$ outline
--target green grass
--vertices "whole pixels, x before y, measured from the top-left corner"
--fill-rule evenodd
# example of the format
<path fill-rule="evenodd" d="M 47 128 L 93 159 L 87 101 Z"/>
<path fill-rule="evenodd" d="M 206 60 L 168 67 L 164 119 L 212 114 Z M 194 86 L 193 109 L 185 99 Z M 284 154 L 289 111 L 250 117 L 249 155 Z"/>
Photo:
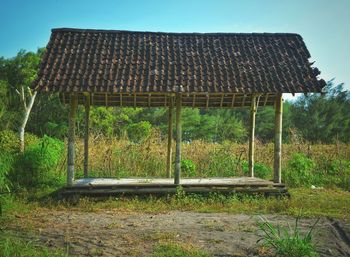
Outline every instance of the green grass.
<path fill-rule="evenodd" d="M 316 252 L 314 244 L 312 242 L 312 234 L 315 227 L 318 222 L 318 220 L 310 227 L 309 231 L 302 235 L 299 228 L 298 224 L 299 218 L 296 218 L 295 224 L 293 228 L 283 228 L 279 226 L 274 226 L 266 219 L 262 218 L 262 222 L 258 223 L 260 229 L 263 233 L 261 239 L 266 247 L 273 250 L 276 256 L 283 257 L 316 257 L 320 255 Z"/>
<path fill-rule="evenodd" d="M 44 246 L 41 246 L 32 241 L 26 241 L 22 240 L 17 237 L 7 235 L 3 235 L 0 239 L 0 256 L 5 257 L 34 257 L 32 256 L 39 257 L 69 257 L 64 252 L 56 249 L 50 249 Z"/>
<path fill-rule="evenodd" d="M 187 245 L 176 243 L 159 243 L 155 248 L 151 257 L 208 257 L 213 256 L 199 249 L 194 247 L 191 245 Z"/>

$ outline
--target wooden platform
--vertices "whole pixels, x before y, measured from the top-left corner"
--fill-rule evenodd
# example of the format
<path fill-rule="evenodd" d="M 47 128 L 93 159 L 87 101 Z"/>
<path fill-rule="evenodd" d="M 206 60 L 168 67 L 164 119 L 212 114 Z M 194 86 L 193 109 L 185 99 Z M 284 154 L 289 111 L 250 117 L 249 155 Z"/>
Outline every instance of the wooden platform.
<path fill-rule="evenodd" d="M 121 195 L 145 195 L 149 194 L 162 195 L 173 194 L 177 192 L 177 187 L 174 183 L 174 179 L 160 178 L 125 178 L 121 179 L 101 178 L 86 178 L 84 179 L 79 179 L 74 181 L 73 186 L 64 188 L 60 193 L 64 196 L 78 195 L 87 196 L 98 196 Z M 257 178 L 243 177 L 235 178 L 182 178 L 180 181 L 180 185 L 186 193 L 208 193 L 212 192 L 227 193 L 243 193 L 252 194 L 275 195 L 288 195 L 288 192 L 284 184 L 276 183 L 270 181 Z"/>

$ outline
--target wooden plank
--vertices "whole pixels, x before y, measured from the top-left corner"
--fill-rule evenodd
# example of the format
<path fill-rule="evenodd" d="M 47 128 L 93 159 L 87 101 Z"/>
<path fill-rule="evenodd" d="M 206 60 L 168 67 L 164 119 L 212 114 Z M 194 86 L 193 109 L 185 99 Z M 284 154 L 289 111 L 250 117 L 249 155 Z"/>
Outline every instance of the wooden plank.
<path fill-rule="evenodd" d="M 281 183 L 281 158 L 282 138 L 282 122 L 283 104 L 282 95 L 281 93 L 276 96 L 275 109 L 275 130 L 274 151 L 274 182 L 277 183 Z"/>
<path fill-rule="evenodd" d="M 181 100 L 182 102 L 182 97 L 180 93 L 177 93 L 176 96 L 176 147 L 175 166 L 175 171 L 174 182 L 175 186 L 180 184 L 181 166 L 181 144 L 182 138 L 181 119 L 181 109 L 182 105 Z"/>
<path fill-rule="evenodd" d="M 167 163 L 166 174 L 169 179 L 171 176 L 171 172 L 172 154 L 172 138 L 173 124 L 172 119 L 173 121 L 173 97 L 171 96 L 169 101 L 168 118 L 168 135 L 167 154 Z"/>
<path fill-rule="evenodd" d="M 254 154 L 255 134 L 255 126 L 256 106 L 256 97 L 254 94 L 252 97 L 251 104 L 250 123 L 249 145 L 249 157 L 248 155 L 249 161 L 249 175 L 250 177 L 254 177 Z"/>
<path fill-rule="evenodd" d="M 68 132 L 68 141 L 67 162 L 67 185 L 69 186 L 73 184 L 74 178 L 74 170 L 75 150 L 75 131 L 76 113 L 78 102 L 77 94 L 75 93 L 70 96 L 70 108 L 68 124 L 69 125 Z"/>
<path fill-rule="evenodd" d="M 235 98 L 235 94 L 233 94 L 231 104 L 232 109 L 234 106 Z"/>
<path fill-rule="evenodd" d="M 88 172 L 89 154 L 89 127 L 90 109 L 90 95 L 88 94 L 85 99 L 85 125 L 84 144 L 84 177 L 87 178 L 88 176 Z"/>

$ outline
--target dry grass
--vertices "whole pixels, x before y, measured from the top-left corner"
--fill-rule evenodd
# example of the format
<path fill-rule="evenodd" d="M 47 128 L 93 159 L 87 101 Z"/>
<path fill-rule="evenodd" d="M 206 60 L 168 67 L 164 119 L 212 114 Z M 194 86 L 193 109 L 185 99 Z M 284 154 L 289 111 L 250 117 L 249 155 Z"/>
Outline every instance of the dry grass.
<path fill-rule="evenodd" d="M 134 144 L 128 141 L 104 138 L 91 139 L 90 146 L 90 168 L 92 176 L 119 177 L 135 177 L 139 176 L 160 177 L 165 177 L 166 173 L 166 140 L 162 141 L 156 138 L 152 138 L 141 144 Z M 227 176 L 231 174 L 207 173 L 216 169 L 220 169 L 219 165 L 224 163 L 225 158 L 233 158 L 240 162 L 247 160 L 248 150 L 248 144 L 239 144 L 231 142 L 226 142 L 222 144 L 203 142 L 205 141 L 197 140 L 190 143 L 183 143 L 183 159 L 190 159 L 196 166 L 196 175 L 201 176 L 222 175 Z M 286 165 L 288 161 L 294 153 L 303 153 L 314 160 L 320 168 L 333 160 L 350 160 L 350 145 L 341 143 L 329 145 L 301 143 L 284 144 L 282 150 L 282 165 Z M 256 162 L 272 168 L 273 164 L 273 143 L 263 144 L 257 141 L 255 158 Z M 82 174 L 83 166 L 83 140 L 77 141 L 77 156 L 76 167 L 78 174 Z M 64 173 L 66 160 L 62 159 L 59 170 Z M 239 173 L 241 167 L 237 167 L 232 163 L 231 169 L 235 169 Z M 173 156 L 175 151 L 175 144 L 173 144 Z M 229 164 L 231 160 L 227 160 Z"/>

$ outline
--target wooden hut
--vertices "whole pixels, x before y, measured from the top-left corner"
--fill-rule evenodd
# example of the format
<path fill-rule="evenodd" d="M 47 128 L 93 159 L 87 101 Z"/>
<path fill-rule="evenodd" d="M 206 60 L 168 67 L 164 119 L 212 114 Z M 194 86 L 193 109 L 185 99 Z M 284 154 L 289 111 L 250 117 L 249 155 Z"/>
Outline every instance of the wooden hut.
<path fill-rule="evenodd" d="M 60 28 L 53 30 L 34 85 L 35 90 L 45 93 L 59 92 L 62 103 L 70 105 L 68 143 L 67 189 L 75 190 L 92 189 L 96 190 L 108 187 L 109 192 L 162 191 L 168 192 L 181 184 L 189 190 L 202 190 L 215 187 L 224 190 L 237 190 L 238 186 L 251 189 L 255 186 L 273 188 L 281 187 L 282 101 L 282 93 L 298 93 L 321 92 L 326 82 L 317 78 L 320 72 L 309 61 L 310 55 L 300 35 L 286 33 L 173 33 Z M 138 180 L 97 180 L 89 179 L 74 181 L 75 116 L 78 104 L 85 105 L 86 123 L 89 123 L 89 106 L 144 107 L 160 107 L 169 108 L 169 122 L 167 170 L 166 175 L 171 176 L 171 150 L 172 108 L 176 107 L 176 145 L 174 181 L 164 179 L 143 183 Z M 249 178 L 231 179 L 181 180 L 181 107 L 206 108 L 224 108 L 249 107 L 251 111 L 249 146 Z M 254 178 L 254 140 L 255 114 L 258 106 L 275 106 L 274 178 L 272 182 Z M 88 127 L 86 125 L 84 174 L 88 178 Z"/>

